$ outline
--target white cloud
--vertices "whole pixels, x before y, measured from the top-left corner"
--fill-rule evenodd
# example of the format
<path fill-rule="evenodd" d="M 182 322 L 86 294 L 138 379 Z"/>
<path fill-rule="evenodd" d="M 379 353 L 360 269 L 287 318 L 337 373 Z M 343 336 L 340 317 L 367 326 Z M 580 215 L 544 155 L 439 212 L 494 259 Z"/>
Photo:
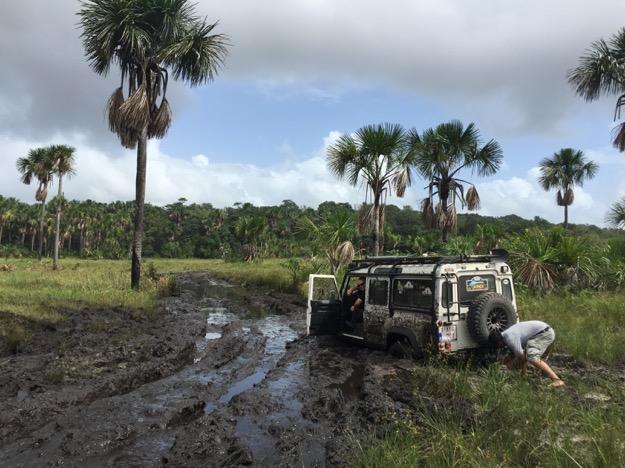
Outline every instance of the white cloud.
<path fill-rule="evenodd" d="M 204 168 L 208 167 L 209 163 L 209 158 L 204 155 L 201 154 L 194 156 L 191 158 L 194 165 L 200 168 Z"/>
<path fill-rule="evenodd" d="M 527 130 L 552 133 L 574 106 L 587 106 L 574 96 L 566 81 L 566 73 L 593 40 L 613 34 L 622 26 L 625 4 L 619 0 L 584 2 L 531 0 L 511 2 L 496 0 L 395 0 L 388 8 L 373 0 L 264 0 L 199 0 L 198 10 L 212 20 L 220 20 L 219 31 L 230 35 L 232 47 L 220 80 L 234 79 L 257 82 L 263 91 L 274 96 L 304 95 L 312 99 L 336 101 L 345 92 L 362 85 L 409 90 L 447 105 L 460 118 L 480 121 L 480 128 L 491 128 L 497 132 Z M 113 150 L 117 142 L 104 126 L 103 113 L 106 100 L 116 85 L 119 74 L 115 71 L 105 80 L 89 70 L 76 26 L 79 1 L 73 0 L 4 2 L 0 19 L 0 44 L 12 44 L 3 55 L 3 67 L 0 76 L 0 128 L 22 139 L 41 140 L 51 138 L 54 134 L 80 132 L 101 148 Z M 177 112 L 187 105 L 189 95 L 185 87 L 172 84 L 171 95 Z"/>
<path fill-rule="evenodd" d="M 539 216 L 555 223 L 563 222 L 563 208 L 556 205 L 555 191 L 545 192 L 538 183 L 537 179 L 540 171 L 537 166 L 528 171 L 526 177 L 514 177 L 507 179 L 497 179 L 476 184 L 482 199 L 482 208 L 479 214 L 494 216 L 502 216 L 510 214 L 515 214 L 528 219 Z M 605 204 L 594 200 L 592 196 L 582 188 L 577 187 L 575 191 L 575 202 L 569 209 L 569 218 L 571 223 L 604 225 L 604 215 L 607 210 Z"/>

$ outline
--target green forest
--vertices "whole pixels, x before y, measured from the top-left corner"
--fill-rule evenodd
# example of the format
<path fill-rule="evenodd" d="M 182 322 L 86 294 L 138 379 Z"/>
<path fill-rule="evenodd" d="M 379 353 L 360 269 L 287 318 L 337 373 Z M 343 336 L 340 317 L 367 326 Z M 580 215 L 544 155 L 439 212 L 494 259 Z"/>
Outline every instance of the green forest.
<path fill-rule="evenodd" d="M 325 202 L 316 208 L 302 207 L 287 199 L 277 206 L 255 206 L 247 202 L 226 208 L 216 208 L 209 204 L 193 204 L 182 199 L 162 207 L 146 203 L 144 256 L 150 258 L 216 258 L 231 261 L 257 261 L 266 258 L 296 258 L 313 264 L 315 269 L 326 269 L 335 253 L 335 244 L 346 241 L 352 242 L 358 257 L 370 252 L 373 239 L 369 226 L 362 223 L 362 213 L 368 212 L 368 204 L 355 209 L 347 203 Z M 494 248 L 505 248 L 511 252 L 520 281 L 533 288 L 551 289 L 559 283 L 566 285 L 606 288 L 620 287 L 625 279 L 625 234 L 622 230 L 601 228 L 591 225 L 570 225 L 567 230 L 538 217 L 530 220 L 513 215 L 495 218 L 473 214 L 458 214 L 456 231 L 445 244 L 439 232 L 424 225 L 421 212 L 407 206 L 384 206 L 383 253 L 387 255 L 436 254 L 458 255 L 487 253 Z M 96 259 L 121 259 L 129 257 L 132 238 L 132 217 L 134 206 L 132 202 L 100 203 L 89 201 L 65 201 L 60 232 L 60 256 Z M 41 205 L 30 205 L 11 198 L 0 197 L 0 252 L 3 257 L 36 257 Z M 54 215 L 57 199 L 51 199 L 44 219 L 43 254 L 51 257 L 54 241 Z"/>

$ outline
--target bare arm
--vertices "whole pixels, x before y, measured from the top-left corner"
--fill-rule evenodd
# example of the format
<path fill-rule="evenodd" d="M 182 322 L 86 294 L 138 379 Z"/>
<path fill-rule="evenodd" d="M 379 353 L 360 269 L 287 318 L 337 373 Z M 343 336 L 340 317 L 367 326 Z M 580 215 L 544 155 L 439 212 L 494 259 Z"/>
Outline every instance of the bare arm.
<path fill-rule="evenodd" d="M 546 362 L 541 359 L 534 359 L 536 360 L 529 361 L 533 366 L 539 369 L 547 376 L 553 381 L 554 386 L 561 386 L 565 384 Z"/>

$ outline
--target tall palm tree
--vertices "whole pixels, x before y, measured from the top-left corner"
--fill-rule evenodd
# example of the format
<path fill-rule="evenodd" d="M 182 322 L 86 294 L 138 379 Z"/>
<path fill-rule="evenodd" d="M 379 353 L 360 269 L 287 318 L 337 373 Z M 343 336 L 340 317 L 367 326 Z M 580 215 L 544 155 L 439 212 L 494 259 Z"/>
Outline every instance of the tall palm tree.
<path fill-rule="evenodd" d="M 84 47 L 92 69 L 98 74 L 107 75 L 112 65 L 117 65 L 121 72 L 120 86 L 112 95 L 107 104 L 109 128 L 119 136 L 123 146 L 137 151 L 136 191 L 134 229 L 132 249 L 131 286 L 136 290 L 139 286 L 143 230 L 147 153 L 147 139 L 152 138 L 163 138 L 171 124 L 171 112 L 166 96 L 169 76 L 195 86 L 211 81 L 223 64 L 227 52 L 225 35 L 212 33 L 218 23 L 209 23 L 195 14 L 194 5 L 188 0 L 84 0 L 79 14 Z"/>
<path fill-rule="evenodd" d="M 53 269 L 58 270 L 59 250 L 61 213 L 64 201 L 63 194 L 63 176 L 70 177 L 75 174 L 74 164 L 75 164 L 74 148 L 66 145 L 54 145 L 49 148 L 54 164 L 54 173 L 58 178 L 58 190 L 56 210 L 56 218 L 55 235 L 53 261 Z"/>
<path fill-rule="evenodd" d="M 45 208 L 48 191 L 48 187 L 52 180 L 54 169 L 54 162 L 51 157 L 50 147 L 43 147 L 30 150 L 28 156 L 17 159 L 17 169 L 22 174 L 21 181 L 29 186 L 31 182 L 36 179 L 39 185 L 36 192 L 35 199 L 41 203 L 39 226 L 39 235 L 38 258 L 41 259 L 43 252 L 43 245 Z"/>
<path fill-rule="evenodd" d="M 538 181 L 545 190 L 557 189 L 557 204 L 564 207 L 564 227 L 568 228 L 568 207 L 574 203 L 574 193 L 573 189 L 576 185 L 581 187 L 585 179 L 592 179 L 598 170 L 598 165 L 592 161 L 588 161 L 585 157 L 582 151 L 569 148 L 564 148 L 552 156 L 552 158 L 546 158 L 541 161 L 539 165 L 541 173 Z"/>
<path fill-rule="evenodd" d="M 382 240 L 380 234 L 383 230 L 384 218 L 384 206 L 386 197 L 394 192 L 398 196 L 402 198 L 411 181 L 410 177 L 409 164 L 411 155 L 408 150 L 406 132 L 399 124 L 387 124 L 368 125 L 361 128 L 352 135 L 345 134 L 340 137 L 337 142 L 328 148 L 327 157 L 329 169 L 340 178 L 346 177 L 349 183 L 355 187 L 362 180 L 367 189 L 367 195 L 371 192 L 372 208 L 369 218 L 373 227 L 374 255 L 378 255 L 383 249 Z"/>
<path fill-rule="evenodd" d="M 494 175 L 500 168 L 503 158 L 501 147 L 494 139 L 482 145 L 478 130 L 472 122 L 465 128 L 461 122 L 454 120 L 423 131 L 421 136 L 415 129 L 409 132 L 411 150 L 414 155 L 414 167 L 418 173 L 428 181 L 428 195 L 421 203 L 423 223 L 428 227 L 440 229 L 443 242 L 447 242 L 449 234 L 455 229 L 457 222 L 457 210 L 456 205 L 458 201 L 470 210 L 477 210 L 480 206 L 480 197 L 474 185 L 458 177 L 461 171 L 470 170 L 480 176 Z M 465 185 L 469 186 L 465 193 Z"/>
<path fill-rule="evenodd" d="M 589 101 L 597 100 L 601 95 L 618 95 L 614 117 L 614 121 L 621 118 L 621 108 L 625 103 L 625 28 L 622 28 L 607 41 L 600 39 L 592 43 L 584 56 L 580 57 L 578 66 L 568 72 L 568 80 L 578 95 Z M 625 121 L 615 127 L 613 144 L 621 152 L 625 151 Z"/>

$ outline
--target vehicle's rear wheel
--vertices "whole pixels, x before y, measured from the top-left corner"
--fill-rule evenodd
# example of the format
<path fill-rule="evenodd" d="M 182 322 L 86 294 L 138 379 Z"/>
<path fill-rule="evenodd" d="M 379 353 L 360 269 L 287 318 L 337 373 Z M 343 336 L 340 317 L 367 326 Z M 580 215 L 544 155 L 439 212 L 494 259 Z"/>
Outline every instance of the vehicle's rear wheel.
<path fill-rule="evenodd" d="M 410 341 L 406 337 L 402 337 L 393 342 L 389 348 L 388 351 L 392 356 L 401 359 L 414 357 L 415 353 Z"/>
<path fill-rule="evenodd" d="M 471 334 L 479 343 L 487 343 L 490 332 L 497 330 L 501 332 L 508 328 L 517 321 L 516 314 L 513 305 L 510 300 L 498 293 L 490 292 L 479 296 L 471 305 L 469 309 L 468 320 L 468 326 Z"/>

